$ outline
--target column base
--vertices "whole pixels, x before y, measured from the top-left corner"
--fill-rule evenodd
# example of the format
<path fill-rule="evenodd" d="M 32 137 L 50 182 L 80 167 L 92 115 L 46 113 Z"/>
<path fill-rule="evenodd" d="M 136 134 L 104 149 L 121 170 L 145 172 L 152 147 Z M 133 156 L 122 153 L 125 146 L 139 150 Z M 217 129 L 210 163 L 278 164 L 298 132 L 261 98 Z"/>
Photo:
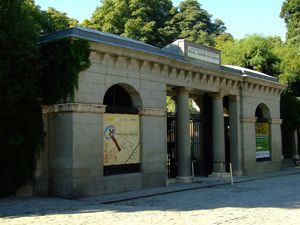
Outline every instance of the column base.
<path fill-rule="evenodd" d="M 176 183 L 176 178 L 171 178 L 166 180 L 166 185 L 170 185 L 171 184 Z"/>
<path fill-rule="evenodd" d="M 180 183 L 192 183 L 193 181 L 192 177 L 193 178 L 192 176 L 187 176 L 189 177 L 176 177 L 176 181 Z"/>

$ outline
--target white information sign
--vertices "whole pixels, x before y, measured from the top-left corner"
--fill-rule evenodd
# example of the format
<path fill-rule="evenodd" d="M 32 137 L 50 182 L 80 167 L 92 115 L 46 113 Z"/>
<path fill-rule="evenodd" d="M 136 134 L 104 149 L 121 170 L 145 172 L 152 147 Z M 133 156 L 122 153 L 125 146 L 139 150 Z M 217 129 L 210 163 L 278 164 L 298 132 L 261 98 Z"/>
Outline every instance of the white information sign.
<path fill-rule="evenodd" d="M 216 64 L 220 64 L 220 58 L 219 54 L 218 54 L 201 49 L 190 46 L 188 46 L 188 57 L 189 57 L 197 59 L 208 62 Z"/>

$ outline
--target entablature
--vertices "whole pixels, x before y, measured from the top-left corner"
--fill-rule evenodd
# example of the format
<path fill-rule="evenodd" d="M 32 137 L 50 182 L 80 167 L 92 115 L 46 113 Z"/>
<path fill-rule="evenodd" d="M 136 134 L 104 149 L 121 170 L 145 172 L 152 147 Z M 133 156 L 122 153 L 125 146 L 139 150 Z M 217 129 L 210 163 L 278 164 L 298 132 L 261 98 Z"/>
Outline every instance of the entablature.
<path fill-rule="evenodd" d="M 149 53 L 141 52 L 131 49 L 127 49 L 116 46 L 110 46 L 99 43 L 92 43 L 91 46 L 92 53 L 91 54 L 91 61 L 97 63 L 102 64 L 105 66 L 110 66 L 122 68 L 129 70 L 135 70 L 141 73 L 145 73 L 163 77 L 165 78 L 166 83 L 171 80 L 185 82 L 189 85 L 194 86 L 200 83 L 207 85 L 213 86 L 217 89 L 226 89 L 230 90 L 235 89 L 242 89 L 245 91 L 267 93 L 278 96 L 281 94 L 285 87 L 285 86 L 279 83 L 267 80 L 230 73 L 222 70 L 216 66 L 216 69 L 201 67 L 200 65 L 190 64 L 179 60 L 171 59 L 165 56 L 154 55 Z"/>

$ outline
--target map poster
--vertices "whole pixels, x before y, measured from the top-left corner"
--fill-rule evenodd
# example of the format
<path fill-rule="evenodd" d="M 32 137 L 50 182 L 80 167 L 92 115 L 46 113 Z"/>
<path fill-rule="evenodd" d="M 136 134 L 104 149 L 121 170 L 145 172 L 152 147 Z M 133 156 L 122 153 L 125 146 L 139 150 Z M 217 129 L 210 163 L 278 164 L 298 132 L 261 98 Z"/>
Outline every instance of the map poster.
<path fill-rule="evenodd" d="M 267 123 L 261 122 L 257 122 L 256 125 L 256 159 L 265 158 L 270 158 L 270 146 L 269 129 L 269 124 Z"/>
<path fill-rule="evenodd" d="M 135 164 L 140 163 L 140 150 L 139 117 L 138 115 L 124 114 L 104 114 L 104 119 L 103 123 L 104 131 L 104 166 L 120 165 L 129 164 Z"/>

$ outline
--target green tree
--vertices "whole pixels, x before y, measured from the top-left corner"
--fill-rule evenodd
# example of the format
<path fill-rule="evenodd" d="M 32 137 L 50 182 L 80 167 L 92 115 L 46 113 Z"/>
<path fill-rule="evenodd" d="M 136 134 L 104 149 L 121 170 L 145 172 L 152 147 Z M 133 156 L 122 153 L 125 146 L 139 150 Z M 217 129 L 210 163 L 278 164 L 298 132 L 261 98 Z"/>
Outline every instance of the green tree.
<path fill-rule="evenodd" d="M 129 4 L 128 0 L 122 1 L 124 0 L 103 0 L 101 6 L 97 7 L 95 11 L 92 15 L 91 19 L 88 24 L 89 24 L 91 28 L 100 30 L 106 32 L 112 33 L 120 35 L 124 34 L 125 29 L 125 25 L 130 16 Z"/>
<path fill-rule="evenodd" d="M 185 38 L 195 43 L 213 46 L 215 45 L 214 37 L 224 33 L 226 28 L 221 20 L 217 19 L 213 22 L 211 21 L 211 17 L 206 10 L 202 9 L 200 4 L 195 0 L 185 0 L 181 2 L 178 8 L 173 7 L 171 0 L 103 0 L 101 6 L 99 6 L 93 14 L 90 21 L 86 20 L 84 24 L 92 28 L 107 32 L 116 34 L 145 42 L 160 47 L 162 47 L 170 43 L 179 38 Z"/>
<path fill-rule="evenodd" d="M 167 112 L 170 113 L 175 113 L 175 104 L 176 104 L 174 99 L 172 97 L 168 96 L 166 98 Z"/>
<path fill-rule="evenodd" d="M 176 38 L 184 38 L 191 41 L 195 43 L 201 44 L 209 46 L 214 46 L 215 42 L 214 38 L 219 35 L 224 33 L 226 29 L 222 20 L 216 19 L 213 23 L 211 20 L 211 15 L 205 10 L 201 8 L 201 4 L 196 0 L 184 0 L 179 4 L 178 11 L 170 21 L 170 25 L 176 28 L 175 34 Z"/>
<path fill-rule="evenodd" d="M 283 121 L 283 126 L 286 132 L 291 132 L 295 129 L 300 129 L 300 53 L 297 44 L 289 43 L 284 46 L 278 54 L 281 58 L 282 62 L 281 65 L 281 69 L 282 73 L 280 74 L 279 78 L 281 82 L 287 85 L 287 89 L 283 92 L 281 100 L 281 114 Z"/>
<path fill-rule="evenodd" d="M 33 0 L 10 0 L 10 1 L 0 1 L 0 102 L 0 175 L 1 179 L 0 192 L 0 196 L 15 193 L 16 189 L 25 182 L 32 179 L 35 166 L 35 161 L 37 154 L 43 145 L 43 126 L 41 108 L 38 99 L 38 64 L 38 41 L 40 28 L 35 19 L 35 15 L 38 9 L 35 6 Z"/>
<path fill-rule="evenodd" d="M 153 45 L 160 46 L 165 45 L 164 38 L 162 38 L 163 29 L 166 25 L 166 21 L 170 20 L 172 6 L 172 2 L 168 0 L 103 0 L 101 6 L 99 6 L 93 14 L 89 22 L 85 21 L 85 24 L 87 24 L 92 28 L 107 32 L 116 34 L 142 41 Z"/>
<path fill-rule="evenodd" d="M 234 42 L 234 38 L 231 34 L 227 33 L 223 33 L 225 34 L 221 34 L 215 37 L 214 40 L 216 44 L 215 47 L 216 48 L 220 50 L 224 49 L 224 45 L 229 42 Z"/>
<path fill-rule="evenodd" d="M 296 129 L 300 127 L 300 50 L 299 52 L 300 46 L 300 0 L 285 0 L 282 6 L 280 15 L 284 20 L 287 27 L 286 44 L 279 53 L 282 59 L 281 69 L 283 73 L 280 75 L 280 79 L 283 83 L 287 84 L 287 88 L 282 96 L 281 107 L 281 112 L 283 119 L 283 126 L 291 130 Z"/>
<path fill-rule="evenodd" d="M 238 40 L 231 41 L 231 40 L 223 42 L 220 46 L 222 51 L 222 60 L 223 64 L 228 64 L 235 65 L 259 71 L 267 74 L 273 76 L 278 76 L 280 72 L 280 59 L 275 53 L 275 47 L 282 44 L 282 43 L 279 37 L 267 37 L 267 38 L 254 34 L 245 37 L 245 38 Z"/>
<path fill-rule="evenodd" d="M 287 26 L 287 33 L 286 37 L 287 41 L 298 45 L 299 47 L 300 39 L 300 0 L 285 0 L 282 5 L 280 16 L 282 18 L 283 18 Z"/>
<path fill-rule="evenodd" d="M 13 0 L 0 2 L 0 115 L 0 177 L 2 181 L 0 187 L 0 196 L 12 194 L 24 183 L 33 179 L 38 153 L 42 150 L 44 142 L 44 134 L 41 107 L 41 103 L 54 103 L 59 100 L 74 96 L 74 92 L 78 86 L 78 73 L 90 66 L 89 55 L 89 41 L 68 38 L 59 40 L 42 45 L 38 45 L 41 34 L 67 28 L 78 22 L 67 17 L 65 13 L 61 13 L 51 7 L 46 11 L 41 11 L 39 7 L 34 4 L 34 0 Z"/>
<path fill-rule="evenodd" d="M 75 19 L 71 18 L 68 17 L 66 13 L 61 12 L 51 7 L 49 7 L 47 11 L 45 11 L 39 10 L 36 16 L 39 23 L 41 27 L 41 33 L 43 34 L 50 33 L 56 31 L 65 29 L 76 26 L 79 22 Z"/>

